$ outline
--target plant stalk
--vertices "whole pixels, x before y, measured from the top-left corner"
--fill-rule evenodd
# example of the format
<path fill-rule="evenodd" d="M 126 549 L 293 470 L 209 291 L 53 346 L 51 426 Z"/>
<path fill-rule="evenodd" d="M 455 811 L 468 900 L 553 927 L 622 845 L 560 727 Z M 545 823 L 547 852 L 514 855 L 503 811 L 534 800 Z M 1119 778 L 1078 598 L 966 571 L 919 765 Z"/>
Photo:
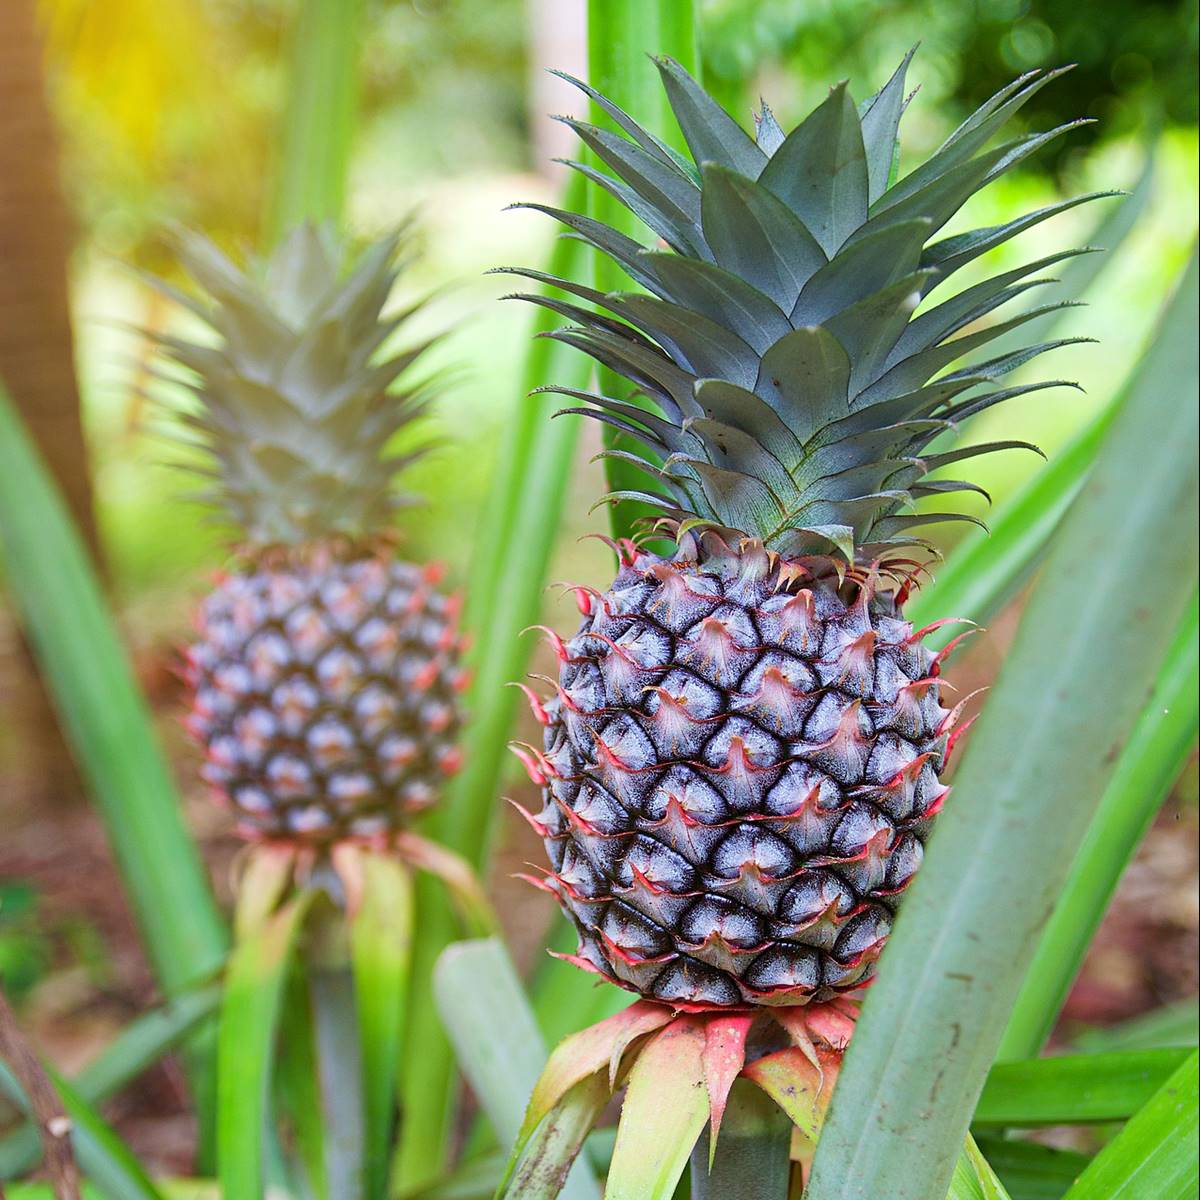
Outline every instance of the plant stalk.
<path fill-rule="evenodd" d="M 305 938 L 304 960 L 313 1020 L 313 1034 L 324 1136 L 327 1200 L 363 1200 L 366 1150 L 363 1069 L 357 1015 L 355 984 L 351 963 L 346 914 L 341 904 L 320 903 L 314 906 Z"/>
<path fill-rule="evenodd" d="M 360 1200 L 363 1195 L 363 1166 L 365 1151 L 362 1070 L 355 1010 L 354 976 L 348 966 L 318 966 L 309 969 L 308 980 L 313 1015 L 322 1111 L 324 1119 L 328 1200 Z"/>
<path fill-rule="evenodd" d="M 25 1094 L 30 1114 L 38 1129 L 42 1140 L 45 1168 L 50 1180 L 55 1200 L 80 1200 L 79 1172 L 74 1156 L 70 1134 L 71 1125 L 60 1097 L 37 1056 L 19 1031 L 15 1015 L 0 990 L 0 1064 L 6 1065 Z"/>
<path fill-rule="evenodd" d="M 351 149 L 358 105 L 358 61 L 365 7 L 364 0 L 300 0 L 293 36 L 291 78 L 286 101 L 282 154 L 269 222 L 269 245 L 277 244 L 292 227 L 306 220 L 339 222 L 344 208 Z"/>
<path fill-rule="evenodd" d="M 792 1123 L 785 1113 L 757 1086 L 745 1079 L 737 1079 L 731 1089 L 710 1170 L 710 1132 L 704 1131 L 691 1155 L 691 1200 L 786 1200 L 789 1188 Z"/>

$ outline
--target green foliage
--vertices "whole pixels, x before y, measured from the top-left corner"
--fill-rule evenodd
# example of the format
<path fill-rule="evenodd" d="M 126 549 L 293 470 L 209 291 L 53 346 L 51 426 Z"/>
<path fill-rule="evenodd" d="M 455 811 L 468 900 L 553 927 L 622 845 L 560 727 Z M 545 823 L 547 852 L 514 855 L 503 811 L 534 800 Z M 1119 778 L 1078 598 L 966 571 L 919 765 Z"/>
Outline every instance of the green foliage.
<path fill-rule="evenodd" d="M 117 855 L 150 954 L 165 988 L 172 993 L 204 977 L 220 963 L 226 939 L 196 850 L 183 826 L 176 789 L 96 580 L 56 490 L 0 384 L 0 541 L 8 582 Z"/>
<path fill-rule="evenodd" d="M 268 917 L 253 934 L 240 941 L 231 958 L 222 1003 L 218 1060 L 218 1169 L 225 1200 L 259 1200 L 265 1188 L 265 1145 L 269 1123 L 269 1095 L 281 1003 L 289 965 L 304 917 L 317 894 L 308 890 Z"/>
<path fill-rule="evenodd" d="M 77 1089 L 48 1068 L 47 1072 L 69 1120 L 72 1151 L 82 1174 L 95 1186 L 97 1192 L 108 1200 L 163 1200 L 162 1195 L 131 1151 Z M 0 1096 L 6 1096 L 29 1116 L 26 1097 L 4 1063 L 0 1060 Z"/>
<path fill-rule="evenodd" d="M 81 1103 L 96 1105 L 111 1097 L 175 1047 L 216 1010 L 220 993 L 217 985 L 208 984 L 181 994 L 162 1008 L 149 1011 L 130 1023 L 69 1083 Z M 27 1125 L 0 1139 L 0 1180 L 13 1178 L 30 1169 L 37 1161 L 40 1151 L 40 1140 L 35 1129 Z"/>
<path fill-rule="evenodd" d="M 1036 1053 L 1047 1038 L 1123 872 L 1191 754 L 1196 738 L 1200 668 L 1198 657 L 1197 601 L 1195 595 L 1183 617 L 1157 682 L 1123 750 L 1119 762 L 1045 928 L 998 1050 L 1001 1059 Z"/>
<path fill-rule="evenodd" d="M 1177 517 L 1196 505 L 1196 262 L 1194 258 L 1083 489 L 1058 533 L 981 725 L 956 780 L 957 791 L 905 903 L 853 1040 L 815 1160 L 810 1200 L 875 1196 L 888 1185 L 898 1200 L 922 1200 L 946 1186 L 962 1133 L 1030 959 L 1046 909 L 1060 888 L 1196 582 L 1196 541 Z M 1153 544 L 1156 571 L 1139 577 L 1136 608 L 1115 602 L 1130 586 L 1126 565 Z M 1157 486 L 1132 493 L 1122 485 L 1133 461 Z M 1055 779 L 1052 820 L 1046 816 L 1045 780 Z M 1010 864 L 1020 862 L 1023 886 L 1014 890 Z M 1123 682 L 1117 691 L 1105 685 L 1115 676 Z"/>
<path fill-rule="evenodd" d="M 37 919 L 37 895 L 31 887 L 16 881 L 0 881 L 0 987 L 17 1006 L 44 975 L 51 964 L 53 953 L 48 934 Z"/>
<path fill-rule="evenodd" d="M 1067 0 L 1004 0 L 986 5 L 951 5 L 925 0 L 884 8 L 867 0 L 837 0 L 817 6 L 800 0 L 712 0 L 703 8 L 702 41 L 711 86 L 745 112 L 757 97 L 756 77 L 764 71 L 796 81 L 793 86 L 815 95 L 820 81 L 848 76 L 860 82 L 920 38 L 925 56 L 936 63 L 926 100 L 946 107 L 958 118 L 982 102 L 1015 74 L 1057 62 L 1078 64 L 1061 87 L 1042 93 L 1030 107 L 1030 123 L 1050 127 L 1083 115 L 1100 121 L 1071 146 L 1053 148 L 1046 163 L 1063 165 L 1094 141 L 1151 131 L 1164 123 L 1193 126 L 1198 116 L 1194 64 L 1198 45 L 1195 3 L 1166 0 L 1106 0 L 1084 7 Z"/>
<path fill-rule="evenodd" d="M 1135 1200 L 1152 1196 L 1159 1200 L 1186 1200 L 1196 1194 L 1197 1182 L 1198 1087 L 1197 1052 L 1192 1053 L 1103 1151 L 1099 1153 L 1068 1190 L 1065 1200 Z"/>
<path fill-rule="evenodd" d="M 358 71 L 365 0 L 299 0 L 292 38 L 292 81 L 285 110 L 283 146 L 270 223 L 272 242 L 279 242 L 304 221 L 338 221 L 343 210 L 358 101 Z"/>

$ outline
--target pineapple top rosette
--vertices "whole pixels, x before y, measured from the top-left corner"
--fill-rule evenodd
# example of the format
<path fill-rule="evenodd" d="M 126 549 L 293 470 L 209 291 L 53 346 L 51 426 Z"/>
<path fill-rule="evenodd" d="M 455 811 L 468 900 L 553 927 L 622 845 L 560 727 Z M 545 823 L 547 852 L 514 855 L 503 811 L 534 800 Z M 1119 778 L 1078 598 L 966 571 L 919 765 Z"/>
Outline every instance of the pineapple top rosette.
<path fill-rule="evenodd" d="M 523 270 L 580 301 L 528 296 L 574 322 L 550 335 L 585 352 L 627 384 L 620 395 L 571 392 L 586 413 L 625 434 L 617 454 L 643 471 L 646 487 L 613 495 L 653 506 L 678 549 L 667 558 L 623 540 L 618 575 L 607 591 L 579 589 L 584 618 L 570 641 L 553 640 L 560 665 L 553 696 L 536 710 L 545 727 L 544 746 L 524 752 L 545 804 L 531 821 L 544 839 L 552 868 L 539 883 L 555 895 L 580 933 L 576 963 L 646 997 L 686 1011 L 825 1002 L 867 983 L 947 789 L 943 779 L 960 709 L 946 705 L 939 661 L 903 616 L 926 526 L 968 519 L 953 500 L 978 487 L 941 469 L 1021 442 L 957 445 L 945 438 L 972 414 L 1060 381 L 1001 384 L 1008 373 L 1063 342 L 1047 342 L 989 357 L 986 344 L 1058 305 L 992 318 L 1074 250 L 996 274 L 939 300 L 950 276 L 1029 227 L 1090 197 L 1064 201 L 1000 225 L 944 236 L 940 231 L 970 197 L 1070 127 L 992 144 L 1003 127 L 1056 73 L 1032 72 L 1009 85 L 968 118 L 923 164 L 899 172 L 898 125 L 906 107 L 906 59 L 883 89 L 858 106 L 842 83 L 795 129 L 785 134 L 764 104 L 752 137 L 669 58 L 656 64 L 690 154 L 683 156 L 586 84 L 575 82 L 622 132 L 566 119 L 605 169 L 571 163 L 633 213 L 655 238 L 651 248 L 588 216 L 537 205 L 625 271 L 635 289 L 609 293 Z"/>
<path fill-rule="evenodd" d="M 188 677 L 195 694 L 189 725 L 205 751 L 204 778 L 232 806 L 246 837 L 320 846 L 343 839 L 387 839 L 436 798 L 442 780 L 456 768 L 462 672 L 455 600 L 437 591 L 438 567 L 406 564 L 394 554 L 393 517 L 406 498 L 393 491 L 392 478 L 423 451 L 395 454 L 393 437 L 426 411 L 431 383 L 406 384 L 407 372 L 432 342 L 392 354 L 386 345 L 418 308 L 384 313 L 399 271 L 396 261 L 406 231 L 383 238 L 353 258 L 328 229 L 308 224 L 295 230 L 257 271 L 242 271 L 199 235 L 181 235 L 180 258 L 197 285 L 196 294 L 165 289 L 209 327 L 212 337 L 200 342 L 159 334 L 162 355 L 179 369 L 195 403 L 181 417 L 207 455 L 205 498 L 235 530 L 235 562 L 200 606 L 197 637 L 188 653 Z"/>

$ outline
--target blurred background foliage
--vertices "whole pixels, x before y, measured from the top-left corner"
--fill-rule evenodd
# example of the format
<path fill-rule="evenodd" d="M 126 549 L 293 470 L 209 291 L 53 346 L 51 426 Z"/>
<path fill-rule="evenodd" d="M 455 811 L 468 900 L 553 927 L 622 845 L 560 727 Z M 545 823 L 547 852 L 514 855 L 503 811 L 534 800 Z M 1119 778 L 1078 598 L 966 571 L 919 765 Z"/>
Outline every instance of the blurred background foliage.
<path fill-rule="evenodd" d="M 117 597 L 168 626 L 179 610 L 158 600 L 220 554 L 212 533 L 176 503 L 179 476 L 158 466 L 165 450 L 153 432 L 156 417 L 137 396 L 142 348 L 112 317 L 152 326 L 174 318 L 121 264 L 171 271 L 162 231 L 172 220 L 203 228 L 232 249 L 257 243 L 279 144 L 287 71 L 289 0 L 40 0 L 52 100 L 64 138 L 64 173 L 80 232 L 75 264 L 78 358 L 101 523 Z M 1102 339 L 1101 350 L 1062 354 L 1057 367 L 1086 384 L 1103 380 L 1149 326 L 1157 298 L 1182 261 L 1195 229 L 1196 2 L 1025 0 L 946 4 L 936 0 L 709 0 L 701 6 L 706 79 L 732 111 L 746 114 L 764 96 L 786 123 L 802 117 L 830 80 L 848 75 L 859 97 L 876 87 L 915 40 L 923 44 L 911 75 L 921 85 L 905 125 L 914 156 L 934 146 L 967 111 L 1016 72 L 1075 60 L 1079 68 L 1037 97 L 1027 121 L 1043 127 L 1084 115 L 1098 120 L 973 203 L 964 221 L 1043 203 L 1076 189 L 1133 186 L 1153 145 L 1156 189 L 1147 216 L 1106 273 L 1092 310 L 1065 323 Z M 439 413 L 446 428 L 476 430 L 418 472 L 431 504 L 409 534 L 422 552 L 462 561 L 491 475 L 494 431 L 514 404 L 525 317 L 513 307 L 493 304 L 506 285 L 481 273 L 498 262 L 537 260 L 553 233 L 544 219 L 501 211 L 508 201 L 551 197 L 558 177 L 548 158 L 571 150 L 544 112 L 574 105 L 573 94 L 540 71 L 549 64 L 581 69 L 582 5 L 576 0 L 367 0 L 361 122 L 354 152 L 349 220 L 365 236 L 421 205 L 427 255 L 410 281 L 412 290 L 456 280 L 428 320 L 454 330 L 442 358 L 462 368 Z M 1052 450 L 1094 409 L 1087 396 L 1013 406 L 977 434 L 1020 425 Z M 1018 456 L 1000 456 L 982 482 L 1003 495 L 1033 468 Z M 1048 245 L 1086 236 L 1095 217 L 1080 209 L 1039 236 Z M 575 505 L 572 534 L 588 528 Z M 1034 233 L 1018 253 L 1041 249 Z M 564 551 L 571 560 L 599 553 Z"/>

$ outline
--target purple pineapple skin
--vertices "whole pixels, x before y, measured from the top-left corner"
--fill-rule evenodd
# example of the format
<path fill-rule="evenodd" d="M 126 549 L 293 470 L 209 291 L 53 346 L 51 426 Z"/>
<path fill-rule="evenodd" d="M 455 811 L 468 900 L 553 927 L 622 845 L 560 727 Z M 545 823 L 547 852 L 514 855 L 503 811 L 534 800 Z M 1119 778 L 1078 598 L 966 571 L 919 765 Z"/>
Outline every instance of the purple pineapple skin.
<path fill-rule="evenodd" d="M 195 696 L 188 726 L 205 751 L 204 779 L 237 813 L 239 832 L 250 838 L 325 843 L 346 838 L 381 838 L 406 826 L 414 815 L 434 802 L 445 778 L 459 766 L 460 694 L 466 681 L 456 623 L 458 602 L 434 589 L 441 569 L 415 566 L 382 555 L 349 559 L 309 554 L 299 560 L 263 565 L 225 576 L 200 607 L 197 638 L 188 651 L 188 679 Z"/>
<path fill-rule="evenodd" d="M 942 708 L 937 658 L 898 611 L 906 590 L 884 590 L 878 577 L 839 583 L 768 555 L 757 542 L 710 555 L 664 559 L 624 543 L 620 572 L 606 594 L 579 590 L 584 618 L 570 642 L 552 639 L 561 665 L 555 697 L 533 707 L 545 727 L 543 749 L 521 755 L 543 789 L 544 808 L 530 821 L 544 838 L 552 869 L 539 884 L 554 894 L 579 933 L 578 964 L 648 998 L 688 1009 L 792 1004 L 827 1000 L 868 983 L 903 891 L 920 864 L 929 828 L 949 789 L 941 782 L 959 709 Z"/>

